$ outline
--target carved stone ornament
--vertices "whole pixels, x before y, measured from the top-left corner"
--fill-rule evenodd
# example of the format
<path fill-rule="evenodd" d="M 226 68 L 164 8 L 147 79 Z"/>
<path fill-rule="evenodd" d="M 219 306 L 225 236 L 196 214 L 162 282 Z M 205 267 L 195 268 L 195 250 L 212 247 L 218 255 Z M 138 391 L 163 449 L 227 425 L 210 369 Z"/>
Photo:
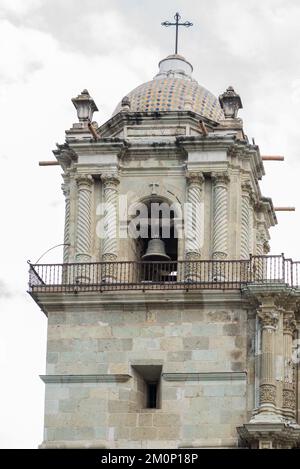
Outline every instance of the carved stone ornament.
<path fill-rule="evenodd" d="M 115 189 L 119 185 L 120 181 L 119 177 L 118 177 L 117 173 L 107 173 L 101 175 L 101 179 L 105 188 L 107 188 L 107 187 Z"/>
<path fill-rule="evenodd" d="M 214 185 L 227 185 L 230 181 L 230 177 L 228 173 L 229 172 L 222 172 L 218 173 L 212 173 L 212 179 L 214 183 Z"/>
<path fill-rule="evenodd" d="M 192 261 L 196 261 L 201 259 L 201 254 L 200 252 L 196 252 L 190 251 L 186 253 L 186 260 Z"/>
<path fill-rule="evenodd" d="M 262 384 L 260 387 L 260 404 L 270 403 L 275 405 L 276 401 L 276 388 L 274 385 L 268 384 Z"/>
<path fill-rule="evenodd" d="M 242 182 L 241 186 L 242 192 L 245 194 L 243 195 L 248 195 L 250 196 L 252 192 L 252 189 L 250 181 L 247 180 L 247 181 Z"/>
<path fill-rule="evenodd" d="M 279 316 L 277 312 L 275 311 L 264 311 L 261 309 L 259 310 L 258 311 L 258 316 L 261 322 L 263 327 L 268 327 L 273 328 L 275 329 L 277 325 L 279 318 Z"/>
<path fill-rule="evenodd" d="M 117 259 L 117 255 L 115 254 L 109 253 L 105 253 L 104 255 L 103 253 L 102 260 L 104 262 L 115 262 Z"/>
<path fill-rule="evenodd" d="M 293 334 L 296 329 L 297 324 L 295 318 L 295 314 L 291 312 L 292 313 L 284 313 L 283 320 L 283 331 L 286 335 L 287 334 L 293 335 Z"/>
<path fill-rule="evenodd" d="M 186 178 L 189 185 L 194 184 L 201 185 L 203 184 L 205 179 L 204 176 L 202 172 L 187 172 L 186 174 Z"/>
<path fill-rule="evenodd" d="M 283 408 L 291 409 L 293 412 L 296 408 L 296 395 L 294 390 L 290 389 L 284 389 L 283 392 Z"/>
<path fill-rule="evenodd" d="M 86 186 L 87 188 L 92 186 L 93 182 L 93 178 L 91 175 L 79 174 L 75 177 L 75 178 L 77 185 L 79 188 L 83 186 Z"/>

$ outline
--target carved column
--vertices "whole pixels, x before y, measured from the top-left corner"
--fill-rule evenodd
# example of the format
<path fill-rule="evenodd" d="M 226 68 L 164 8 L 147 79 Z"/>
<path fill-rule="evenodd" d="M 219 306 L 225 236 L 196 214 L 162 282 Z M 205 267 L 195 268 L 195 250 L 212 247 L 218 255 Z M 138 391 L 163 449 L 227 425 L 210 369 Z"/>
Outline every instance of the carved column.
<path fill-rule="evenodd" d="M 213 259 L 218 259 L 222 260 L 227 258 L 228 254 L 228 187 L 229 177 L 227 173 L 216 173 L 212 175 L 213 183 Z"/>
<path fill-rule="evenodd" d="M 76 244 L 76 262 L 91 262 L 91 221 L 92 199 L 92 194 L 93 178 L 88 175 L 78 175 L 76 178 L 78 194 L 77 217 Z"/>
<path fill-rule="evenodd" d="M 102 261 L 107 263 L 117 261 L 118 253 L 118 240 L 117 236 L 118 216 L 118 191 L 119 179 L 117 173 L 103 174 L 101 178 L 103 186 L 105 209 L 104 220 L 104 236 L 102 250 Z M 117 276 L 116 265 L 108 264 L 103 267 L 102 277 L 102 281 L 108 282 L 111 281 L 115 281 Z"/>
<path fill-rule="evenodd" d="M 64 265 L 70 261 L 69 257 L 70 251 L 70 179 L 68 175 L 64 175 L 63 178 L 64 178 L 64 182 L 61 186 L 63 193 L 65 197 L 65 213 L 64 236 L 64 242 L 63 261 Z"/>
<path fill-rule="evenodd" d="M 200 275 L 199 265 L 193 262 L 201 259 L 201 231 L 203 228 L 201 225 L 202 187 L 204 182 L 204 175 L 200 172 L 187 172 L 187 207 L 186 214 L 185 237 L 185 245 L 186 259 L 192 261 L 186 265 L 186 279 L 191 280 L 196 280 Z"/>
<path fill-rule="evenodd" d="M 270 414 L 274 413 L 276 405 L 276 391 L 275 368 L 275 334 L 277 327 L 279 316 L 274 306 L 268 306 L 262 306 L 258 312 L 258 316 L 261 322 L 262 329 L 261 360 L 260 391 L 259 393 L 260 397 L 259 412 L 266 412 Z"/>
<path fill-rule="evenodd" d="M 264 255 L 264 251 L 265 235 L 263 231 L 259 230 L 256 235 L 256 255 L 258 256 L 262 256 Z"/>
<path fill-rule="evenodd" d="M 248 259 L 250 252 L 250 202 L 251 186 L 248 180 L 242 183 L 242 193 L 241 216 L 241 259 Z"/>
<path fill-rule="evenodd" d="M 255 255 L 259 257 L 254 257 L 252 272 L 253 272 L 254 280 L 262 280 L 264 277 L 266 269 L 266 262 L 262 256 L 264 256 L 264 247 L 266 240 L 265 230 L 263 229 L 258 225 L 258 229 L 256 233 L 256 246 Z"/>
<path fill-rule="evenodd" d="M 284 313 L 283 318 L 283 336 L 284 358 L 284 372 L 283 395 L 283 412 L 285 416 L 294 420 L 295 420 L 296 416 L 296 396 L 295 375 L 294 377 L 295 370 L 295 366 L 292 360 L 293 346 L 293 336 L 296 329 L 296 325 L 295 316 L 294 312 L 290 311 Z"/>
<path fill-rule="evenodd" d="M 220 261 L 227 259 L 228 255 L 228 189 L 229 177 L 227 173 L 215 173 L 212 175 L 213 187 L 213 239 L 212 256 L 213 260 Z M 215 282 L 224 280 L 228 274 L 227 265 L 221 262 L 217 262 L 213 264 L 212 272 L 209 274 L 209 278 L 212 274 L 212 278 Z M 229 273 L 229 274 L 231 278 L 231 273 Z"/>

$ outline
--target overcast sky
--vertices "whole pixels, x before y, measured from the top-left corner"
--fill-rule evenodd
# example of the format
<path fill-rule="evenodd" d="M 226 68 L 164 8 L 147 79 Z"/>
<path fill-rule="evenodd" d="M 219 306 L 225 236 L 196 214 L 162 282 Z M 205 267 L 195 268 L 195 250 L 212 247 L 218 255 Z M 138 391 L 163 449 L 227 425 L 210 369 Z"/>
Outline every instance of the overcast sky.
<path fill-rule="evenodd" d="M 266 173 L 262 185 L 263 195 L 272 197 L 276 206 L 296 205 L 298 212 L 278 214 L 279 225 L 272 229 L 271 249 L 274 254 L 284 252 L 288 256 L 299 259 L 300 167 L 300 66 L 299 57 L 300 29 L 300 0 L 163 0 L 0 0 L 0 110 L 1 218 L 2 224 L 0 250 L 0 359 L 1 377 L 0 400 L 0 448 L 35 448 L 42 442 L 44 386 L 37 376 L 45 371 L 46 319 L 27 293 L 27 259 L 34 261 L 46 250 L 63 240 L 64 199 L 61 190 L 61 171 L 58 167 L 38 168 L 38 160 L 51 160 L 55 142 L 64 142 L 64 133 L 76 120 L 76 113 L 70 100 L 86 87 L 101 110 L 94 117 L 100 125 L 109 118 L 120 99 L 136 86 L 152 78 L 157 72 L 157 62 L 173 51 L 174 32 L 159 25 L 162 21 L 171 19 L 178 9 L 184 19 L 194 22 L 194 27 L 180 33 L 179 51 L 194 65 L 194 77 L 217 96 L 231 84 L 241 94 L 244 107 L 241 113 L 249 139 L 254 137 L 263 154 L 283 154 L 287 160 L 283 163 L 265 163 Z M 60 261 L 62 252 L 58 249 L 42 258 L 45 262 Z"/>

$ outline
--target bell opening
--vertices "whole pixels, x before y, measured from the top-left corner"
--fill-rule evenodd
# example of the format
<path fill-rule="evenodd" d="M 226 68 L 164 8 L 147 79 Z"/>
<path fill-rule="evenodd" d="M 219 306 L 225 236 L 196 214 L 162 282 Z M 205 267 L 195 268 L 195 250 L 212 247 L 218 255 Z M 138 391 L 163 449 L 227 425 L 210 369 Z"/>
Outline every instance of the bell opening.
<path fill-rule="evenodd" d="M 152 200 L 147 203 L 148 211 L 148 218 L 145 222 L 147 226 L 145 231 L 148 236 L 140 237 L 136 240 L 137 244 L 137 256 L 142 262 L 141 273 L 142 281 L 149 282 L 158 282 L 175 281 L 177 276 L 178 242 L 174 220 L 175 215 L 173 210 L 159 212 L 154 217 L 151 208 L 151 203 L 162 203 L 162 201 L 156 200 Z"/>

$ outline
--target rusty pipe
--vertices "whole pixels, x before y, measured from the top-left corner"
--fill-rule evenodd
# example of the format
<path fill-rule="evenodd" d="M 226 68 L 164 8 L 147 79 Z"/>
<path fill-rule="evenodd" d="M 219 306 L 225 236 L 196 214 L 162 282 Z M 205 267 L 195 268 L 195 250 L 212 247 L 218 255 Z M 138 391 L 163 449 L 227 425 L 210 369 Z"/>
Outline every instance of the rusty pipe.
<path fill-rule="evenodd" d="M 57 161 L 40 161 L 39 164 L 39 166 L 58 166 L 59 164 L 59 162 Z"/>
<path fill-rule="evenodd" d="M 296 208 L 294 207 L 274 207 L 274 210 L 280 212 L 295 212 L 296 210 Z"/>
<path fill-rule="evenodd" d="M 89 130 L 93 136 L 95 141 L 98 141 L 99 139 L 99 137 L 93 125 L 89 122 L 88 125 Z"/>
<path fill-rule="evenodd" d="M 205 137 L 208 136 L 208 132 L 207 128 L 205 124 L 201 119 L 199 122 L 200 128 L 202 132 Z"/>
<path fill-rule="evenodd" d="M 284 161 L 284 156 L 273 156 L 265 155 L 267 156 L 262 156 L 262 160 L 265 161 Z"/>

